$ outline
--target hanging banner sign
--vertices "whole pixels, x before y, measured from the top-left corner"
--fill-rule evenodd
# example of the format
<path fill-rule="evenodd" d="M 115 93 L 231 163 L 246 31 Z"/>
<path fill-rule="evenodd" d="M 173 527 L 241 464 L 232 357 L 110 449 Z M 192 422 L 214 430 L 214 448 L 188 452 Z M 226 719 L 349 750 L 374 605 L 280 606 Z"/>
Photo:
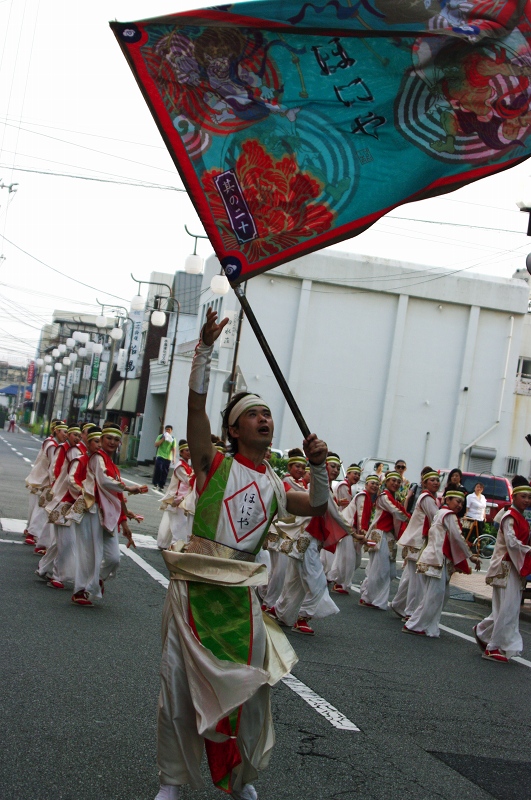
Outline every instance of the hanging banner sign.
<path fill-rule="evenodd" d="M 49 378 L 50 377 L 48 373 L 44 373 L 42 376 L 41 383 L 41 391 L 44 392 L 48 390 Z"/>
<path fill-rule="evenodd" d="M 125 373 L 125 369 L 127 353 L 126 349 L 120 348 L 118 352 L 116 367 L 120 374 Z"/>
<path fill-rule="evenodd" d="M 74 376 L 73 380 L 74 384 L 78 385 L 80 381 L 81 375 L 81 368 L 77 366 L 74 370 Z"/>
<path fill-rule="evenodd" d="M 142 331 L 142 325 L 144 318 L 144 310 L 129 311 L 129 317 L 132 321 L 132 325 L 129 325 L 128 333 L 126 337 L 125 344 L 127 352 L 127 356 L 124 369 L 120 373 L 121 377 L 126 377 L 129 379 L 135 378 L 140 350 Z"/>
<path fill-rule="evenodd" d="M 73 370 L 69 370 L 66 377 L 67 377 L 66 384 L 67 387 L 70 388 L 73 386 L 74 371 Z"/>
<path fill-rule="evenodd" d="M 65 387 L 66 376 L 64 375 L 60 375 L 59 378 L 58 390 L 59 392 L 64 391 Z"/>
<path fill-rule="evenodd" d="M 30 385 L 33 383 L 35 374 L 35 363 L 34 361 L 30 361 L 27 372 L 27 384 Z"/>
<path fill-rule="evenodd" d="M 287 261 L 359 234 L 400 204 L 435 196 L 520 163 L 531 155 L 531 11 L 523 0 L 446 0 L 373 0 L 304 2 L 259 0 L 224 4 L 132 23 L 110 23 L 226 274 L 233 285 Z"/>
<path fill-rule="evenodd" d="M 220 347 L 225 348 L 233 348 L 235 343 L 237 324 L 237 313 L 234 311 L 228 311 L 223 315 L 229 318 L 229 321 L 222 331 L 220 338 Z"/>
<path fill-rule="evenodd" d="M 87 364 L 83 366 L 83 380 L 90 380 L 91 374 L 91 369 L 90 365 Z"/>
<path fill-rule="evenodd" d="M 100 363 L 100 355 L 93 354 L 93 358 L 92 363 L 91 380 L 97 380 L 98 378 L 99 369 Z"/>
<path fill-rule="evenodd" d="M 107 374 L 107 370 L 108 362 L 104 361 L 100 361 L 97 379 L 97 383 L 101 383 L 105 382 Z"/>
<path fill-rule="evenodd" d="M 159 348 L 158 360 L 158 364 L 163 365 L 168 365 L 170 358 L 170 339 L 167 337 L 161 337 Z"/>

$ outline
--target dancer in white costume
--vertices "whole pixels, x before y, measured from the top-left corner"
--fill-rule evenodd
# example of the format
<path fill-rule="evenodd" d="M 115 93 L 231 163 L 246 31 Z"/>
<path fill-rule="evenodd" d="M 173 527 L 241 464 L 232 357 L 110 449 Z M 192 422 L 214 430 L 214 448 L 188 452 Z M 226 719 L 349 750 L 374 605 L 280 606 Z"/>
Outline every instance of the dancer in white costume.
<path fill-rule="evenodd" d="M 75 536 L 69 520 L 65 520 L 65 514 L 69 509 L 71 504 L 66 498 L 69 492 L 69 473 L 70 465 L 82 455 L 79 445 L 81 438 L 81 429 L 76 425 L 68 428 L 66 441 L 57 447 L 54 455 L 53 464 L 54 482 L 51 488 L 52 498 L 45 508 L 52 530 L 52 541 L 45 554 L 39 563 L 37 573 L 42 577 L 49 577 L 48 586 L 55 589 L 64 589 L 67 582 L 73 583 L 75 575 Z"/>
<path fill-rule="evenodd" d="M 475 563 L 477 570 L 481 565 L 479 556 L 472 555 L 462 534 L 457 515 L 463 507 L 465 494 L 458 491 L 449 491 L 445 497 L 445 506 L 438 510 L 429 529 L 426 546 L 420 554 L 416 563 L 416 568 L 422 595 L 419 603 L 401 630 L 405 633 L 438 638 L 440 632 L 439 625 L 442 612 L 449 593 L 449 581 L 454 572 L 471 574 L 467 559 Z"/>
<path fill-rule="evenodd" d="M 403 506 L 396 501 L 394 495 L 401 483 L 401 477 L 397 472 L 389 471 L 386 475 L 383 489 L 376 501 L 376 508 L 373 520 L 368 530 L 366 546 L 369 552 L 369 563 L 366 576 L 361 586 L 361 596 L 358 604 L 363 606 L 383 609 L 387 609 L 391 581 L 396 575 L 396 543 L 403 522 L 409 519 L 409 515 Z"/>
<path fill-rule="evenodd" d="M 361 468 L 356 464 L 351 464 L 347 469 L 345 479 L 337 484 L 334 491 L 334 496 L 338 505 L 341 510 L 345 509 L 353 499 L 353 489 L 359 481 L 361 476 Z"/>
<path fill-rule="evenodd" d="M 188 541 L 190 533 L 187 514 L 180 504 L 191 491 L 191 480 L 193 471 L 189 464 L 190 452 L 186 441 L 182 438 L 179 442 L 179 460 L 174 469 L 168 489 L 161 502 L 160 508 L 164 511 L 159 528 L 157 538 L 157 544 L 160 549 L 167 549 L 174 542 L 179 540 Z"/>
<path fill-rule="evenodd" d="M 32 515 L 28 525 L 28 533 L 36 540 L 35 554 L 44 555 L 47 549 L 52 543 L 52 537 L 53 529 L 49 522 L 45 507 L 52 498 L 51 487 L 55 478 L 53 470 L 54 457 L 58 446 L 66 441 L 68 425 L 60 421 L 55 424 L 53 437 L 48 437 L 43 444 L 42 461 L 39 466 L 42 470 L 43 476 L 37 502 L 34 507 Z"/>
<path fill-rule="evenodd" d="M 293 632 L 314 636 L 315 632 L 310 625 L 311 618 L 319 619 L 337 613 L 339 609 L 330 596 L 323 566 L 322 552 L 326 550 L 332 558 L 337 544 L 346 536 L 352 534 L 352 529 L 341 516 L 330 489 L 327 510 L 324 515 L 308 520 L 297 519 L 295 523 L 296 531 L 293 541 L 286 549 L 289 560 L 282 592 L 276 604 L 270 611 L 271 615 L 283 625 L 292 626 Z M 329 483 L 332 475 L 337 474 L 334 468 L 339 461 L 337 455 L 328 453 L 326 465 Z M 301 487 L 293 486 L 293 490 L 304 491 Z"/>
<path fill-rule="evenodd" d="M 521 603 L 522 591 L 525 585 L 525 576 L 531 574 L 531 546 L 528 521 L 524 518 L 524 511 L 531 506 L 531 488 L 523 476 L 517 476 L 513 481 L 513 504 L 502 517 L 494 550 L 486 577 L 486 582 L 493 588 L 492 613 L 474 628 L 476 640 L 483 653 L 483 657 L 488 660 L 507 663 L 509 659 L 520 654 L 523 648 L 523 643 L 519 628 L 519 615 Z"/>
<path fill-rule="evenodd" d="M 56 447 L 58 443 L 54 436 L 55 426 L 62 421 L 54 417 L 50 424 L 50 435 L 44 439 L 35 462 L 29 474 L 25 480 L 26 486 L 30 492 L 28 516 L 26 527 L 24 531 L 25 540 L 25 544 L 36 547 L 37 542 L 37 537 L 29 531 L 32 516 L 38 503 L 39 497 L 42 489 L 49 486 L 49 473 L 51 461 Z"/>
<path fill-rule="evenodd" d="M 366 479 L 364 491 L 358 492 L 347 507 L 341 512 L 344 519 L 352 528 L 352 534 L 342 539 L 337 546 L 333 566 L 329 576 L 334 583 L 333 591 L 342 594 L 348 594 L 351 586 L 354 573 L 361 565 L 362 543 L 366 542 L 366 538 L 380 484 L 378 476 L 370 474 Z"/>
<path fill-rule="evenodd" d="M 254 800 L 258 796 L 251 782 L 269 761 L 274 739 L 268 689 L 290 670 L 297 659 L 281 631 L 270 621 L 264 623 L 258 600 L 251 587 L 264 584 L 265 567 L 254 563 L 276 509 L 282 519 L 287 514 L 306 516 L 325 512 L 329 488 L 324 464 L 327 446 L 312 433 L 303 445 L 312 466 L 312 493 L 285 491 L 284 486 L 263 458 L 275 431 L 270 410 L 260 397 L 246 393 L 235 396 L 223 416 L 235 457 L 225 458 L 216 451 L 210 440 L 210 425 L 205 409 L 213 345 L 228 320 L 217 323 L 215 313 L 210 308 L 192 366 L 188 410 L 188 438 L 197 485 L 198 498 L 192 536 L 184 552 L 162 551 L 171 575 L 163 621 L 163 650 L 158 721 L 158 758 L 161 786 L 156 800 L 174 800 L 181 797 L 180 786 L 189 783 L 195 789 L 203 786 L 199 763 L 205 748 L 214 784 L 236 799 Z"/>
<path fill-rule="evenodd" d="M 270 560 L 269 576 L 267 586 L 263 587 L 262 591 L 258 590 L 262 598 L 262 610 L 274 615 L 273 608 L 281 595 L 288 566 L 288 553 L 296 543 L 298 536 L 304 529 L 309 520 L 298 517 L 294 517 L 292 521 L 286 522 L 274 519 L 266 540 L 267 548 Z M 303 453 L 298 447 L 288 451 L 288 473 L 283 479 L 286 491 L 308 491 L 303 479 L 307 462 Z"/>
<path fill-rule="evenodd" d="M 329 482 L 333 500 L 337 507 L 337 501 L 332 491 L 332 484 L 339 476 L 341 469 L 341 461 L 337 453 L 329 452 L 327 458 L 326 465 L 329 478 Z M 335 552 L 321 547 L 320 556 L 327 582 L 331 582 L 329 575 L 330 570 L 332 569 Z"/>
<path fill-rule="evenodd" d="M 421 472 L 421 478 L 422 490 L 408 525 L 398 541 L 398 546 L 402 548 L 403 567 L 402 574 L 397 592 L 391 604 L 392 610 L 404 621 L 410 617 L 422 598 L 423 592 L 423 586 L 416 569 L 417 560 L 422 549 L 426 543 L 429 529 L 439 508 L 437 502 L 437 493 L 440 483 L 440 475 L 427 465 Z"/>
<path fill-rule="evenodd" d="M 119 427 L 106 424 L 102 429 L 100 441 L 101 449 L 91 455 L 88 463 L 87 474 L 83 482 L 83 495 L 88 511 L 86 515 L 89 519 L 84 524 L 90 520 L 91 536 L 87 533 L 87 544 L 94 548 L 94 570 L 91 584 L 83 587 L 90 595 L 90 599 L 101 598 L 104 591 L 104 583 L 107 579 L 115 577 L 120 561 L 120 556 L 118 535 L 119 531 L 128 541 L 127 547 L 135 546 L 128 523 L 128 519 L 142 520 L 127 509 L 123 492 L 135 495 L 146 493 L 149 488 L 145 485 L 128 484 L 121 476 L 119 469 L 112 459 L 121 442 L 122 432 Z"/>

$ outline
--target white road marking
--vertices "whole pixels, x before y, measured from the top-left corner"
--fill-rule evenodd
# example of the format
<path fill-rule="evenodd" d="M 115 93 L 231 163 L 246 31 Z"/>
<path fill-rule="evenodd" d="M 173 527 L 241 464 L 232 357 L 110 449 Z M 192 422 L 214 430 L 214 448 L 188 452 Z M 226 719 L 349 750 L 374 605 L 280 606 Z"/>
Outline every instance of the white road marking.
<path fill-rule="evenodd" d="M 169 580 L 163 574 L 159 572 L 130 548 L 122 544 L 120 546 L 120 551 L 125 555 L 132 559 L 136 563 L 161 585 L 165 588 L 168 588 Z"/>
<path fill-rule="evenodd" d="M 0 543 L 20 544 L 24 544 L 25 543 L 21 541 L 2 539 L 0 539 Z"/>
<path fill-rule="evenodd" d="M 335 727 L 342 730 L 346 730 L 354 732 L 360 732 L 359 728 L 334 707 L 299 680 L 291 675 L 289 675 L 282 679 L 282 682 L 296 693 L 321 715 Z M 123 554 L 129 557 L 166 589 L 169 584 L 169 580 L 149 564 L 134 551 L 121 544 L 120 549 Z"/>
<path fill-rule="evenodd" d="M 1 528 L 4 533 L 11 533 L 20 534 L 24 533 L 26 526 L 26 520 L 21 519 L 5 518 L 0 518 L 0 524 Z"/>
<path fill-rule="evenodd" d="M 26 462 L 32 464 L 31 459 L 27 458 L 28 457 L 23 457 L 23 460 L 26 461 Z"/>
<path fill-rule="evenodd" d="M 290 674 L 281 679 L 281 682 L 297 694 L 309 705 L 329 722 L 337 729 L 355 732 L 361 732 L 357 726 L 323 698 L 318 695 L 312 690 L 294 676 Z"/>
<path fill-rule="evenodd" d="M 17 455 L 21 456 L 22 458 L 23 456 L 23 454 L 18 451 L 15 451 Z"/>

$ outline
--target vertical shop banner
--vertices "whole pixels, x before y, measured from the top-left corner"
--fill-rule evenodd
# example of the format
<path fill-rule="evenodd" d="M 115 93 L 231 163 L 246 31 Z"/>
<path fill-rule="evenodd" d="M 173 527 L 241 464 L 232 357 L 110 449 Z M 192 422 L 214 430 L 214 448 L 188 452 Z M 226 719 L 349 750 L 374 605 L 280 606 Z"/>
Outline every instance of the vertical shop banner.
<path fill-rule="evenodd" d="M 129 328 L 125 341 L 125 345 L 126 355 L 124 367 L 120 372 L 121 377 L 131 379 L 135 378 L 136 374 L 141 343 L 142 331 L 142 326 L 144 318 L 144 309 L 129 312 L 129 317 L 132 322 Z"/>

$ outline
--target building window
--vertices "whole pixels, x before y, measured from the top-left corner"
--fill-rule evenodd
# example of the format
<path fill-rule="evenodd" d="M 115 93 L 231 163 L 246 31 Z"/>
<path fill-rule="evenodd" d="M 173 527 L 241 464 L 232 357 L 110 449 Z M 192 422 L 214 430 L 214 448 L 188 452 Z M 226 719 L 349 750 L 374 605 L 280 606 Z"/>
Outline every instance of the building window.
<path fill-rule="evenodd" d="M 516 387 L 515 392 L 518 394 L 527 395 L 531 395 L 531 358 L 519 357 L 518 368 L 516 380 Z"/>
<path fill-rule="evenodd" d="M 513 476 L 519 473 L 520 457 L 513 457 L 509 456 L 506 460 L 506 469 L 505 474 L 508 476 Z"/>

